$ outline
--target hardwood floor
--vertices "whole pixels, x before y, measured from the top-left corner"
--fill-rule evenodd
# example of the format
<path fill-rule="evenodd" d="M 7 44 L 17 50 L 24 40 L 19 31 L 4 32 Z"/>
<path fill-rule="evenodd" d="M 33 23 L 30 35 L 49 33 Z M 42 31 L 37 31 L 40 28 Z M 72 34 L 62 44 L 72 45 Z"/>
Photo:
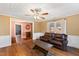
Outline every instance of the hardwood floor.
<path fill-rule="evenodd" d="M 33 44 L 31 39 L 29 40 L 25 40 L 17 44 L 15 43 L 11 46 L 6 47 L 4 48 L 0 48 L 0 56 L 35 56 L 42 55 L 42 53 L 37 50 L 32 50 Z"/>
<path fill-rule="evenodd" d="M 43 56 L 43 52 L 42 54 L 41 52 L 37 50 L 33 50 L 32 47 L 33 47 L 33 43 L 31 39 L 27 40 L 24 40 L 17 44 L 16 43 L 11 46 L 6 47 L 4 48 L 0 48 L 0 56 Z M 79 56 L 79 49 L 71 48 L 69 46 L 68 51 L 63 51 L 58 49 L 54 47 L 51 49 L 50 49 L 53 54 L 57 56 Z"/>
<path fill-rule="evenodd" d="M 70 47 L 68 47 L 67 51 L 63 51 L 54 47 L 55 48 L 50 49 L 52 53 L 56 56 L 79 56 L 79 49 L 74 48 Z"/>

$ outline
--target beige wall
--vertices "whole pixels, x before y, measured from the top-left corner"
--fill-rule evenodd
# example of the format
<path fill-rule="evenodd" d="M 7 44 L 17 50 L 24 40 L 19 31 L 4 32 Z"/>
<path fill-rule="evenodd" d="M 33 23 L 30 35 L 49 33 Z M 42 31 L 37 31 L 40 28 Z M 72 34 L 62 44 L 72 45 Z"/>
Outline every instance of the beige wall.
<path fill-rule="evenodd" d="M 74 35 L 79 35 L 79 15 L 73 15 L 75 16 L 71 16 L 67 17 L 67 34 Z"/>
<path fill-rule="evenodd" d="M 0 35 L 10 35 L 10 17 L 6 16 L 1 16 L 0 14 Z"/>
<path fill-rule="evenodd" d="M 72 16 L 66 17 L 67 22 L 66 20 L 67 23 L 66 27 L 67 27 L 66 31 L 67 29 L 67 34 L 72 35 L 79 35 L 79 15 L 74 15 Z M 45 22 L 47 21 L 43 22 L 35 23 L 35 29 L 34 27 L 35 32 L 46 32 L 47 30 L 47 23 L 50 22 L 54 22 L 52 21 Z M 63 19 L 63 18 L 62 17 L 62 19 Z"/>
<path fill-rule="evenodd" d="M 34 32 L 46 32 L 47 30 L 47 22 L 45 21 L 41 22 L 35 22 L 34 25 Z"/>
<path fill-rule="evenodd" d="M 40 32 L 40 27 L 41 29 L 40 25 L 40 22 L 34 22 L 34 32 Z"/>
<path fill-rule="evenodd" d="M 47 22 L 45 20 L 43 23 L 42 21 L 40 25 L 42 26 L 40 26 L 41 28 L 40 27 L 41 32 L 46 32 L 47 30 Z"/>

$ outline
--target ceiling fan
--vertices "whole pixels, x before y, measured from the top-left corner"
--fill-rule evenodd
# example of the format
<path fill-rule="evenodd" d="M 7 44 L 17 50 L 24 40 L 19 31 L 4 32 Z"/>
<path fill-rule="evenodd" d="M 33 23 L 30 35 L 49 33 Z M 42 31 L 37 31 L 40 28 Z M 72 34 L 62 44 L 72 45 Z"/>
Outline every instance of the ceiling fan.
<path fill-rule="evenodd" d="M 48 15 L 48 12 L 43 12 L 41 8 L 36 8 L 34 9 L 30 9 L 30 12 L 33 14 L 30 15 L 26 14 L 26 16 L 33 16 L 35 20 L 45 19 L 45 16 Z"/>

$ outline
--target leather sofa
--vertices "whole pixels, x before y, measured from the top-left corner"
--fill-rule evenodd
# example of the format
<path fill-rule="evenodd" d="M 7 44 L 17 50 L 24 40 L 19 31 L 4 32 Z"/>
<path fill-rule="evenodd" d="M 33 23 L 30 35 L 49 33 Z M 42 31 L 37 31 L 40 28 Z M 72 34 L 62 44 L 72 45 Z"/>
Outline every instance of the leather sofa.
<path fill-rule="evenodd" d="M 67 35 L 65 34 L 52 33 L 47 33 L 47 32 L 43 35 L 45 36 L 40 36 L 40 40 L 41 40 L 48 43 L 53 44 L 53 46 L 60 49 L 65 50 L 67 49 L 67 43 L 68 43 L 67 39 Z"/>
<path fill-rule="evenodd" d="M 40 40 L 47 42 L 50 42 L 48 41 L 52 40 L 51 35 L 51 33 L 47 33 L 47 32 L 43 35 L 45 36 L 40 36 Z"/>

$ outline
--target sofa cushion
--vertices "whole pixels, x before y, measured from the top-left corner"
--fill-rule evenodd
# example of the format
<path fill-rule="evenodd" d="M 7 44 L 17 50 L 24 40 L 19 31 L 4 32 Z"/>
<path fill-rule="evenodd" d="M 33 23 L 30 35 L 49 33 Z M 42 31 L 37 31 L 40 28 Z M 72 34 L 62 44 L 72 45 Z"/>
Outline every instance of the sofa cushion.
<path fill-rule="evenodd" d="M 53 40 L 49 40 L 49 42 L 53 44 L 62 45 L 62 43 L 58 41 Z"/>
<path fill-rule="evenodd" d="M 52 34 L 47 32 L 43 35 L 45 36 L 49 36 L 50 38 L 51 35 Z"/>
<path fill-rule="evenodd" d="M 55 37 L 58 38 L 62 38 L 62 34 L 55 34 Z"/>
<path fill-rule="evenodd" d="M 55 38 L 56 41 L 63 41 L 63 39 L 59 38 Z"/>

